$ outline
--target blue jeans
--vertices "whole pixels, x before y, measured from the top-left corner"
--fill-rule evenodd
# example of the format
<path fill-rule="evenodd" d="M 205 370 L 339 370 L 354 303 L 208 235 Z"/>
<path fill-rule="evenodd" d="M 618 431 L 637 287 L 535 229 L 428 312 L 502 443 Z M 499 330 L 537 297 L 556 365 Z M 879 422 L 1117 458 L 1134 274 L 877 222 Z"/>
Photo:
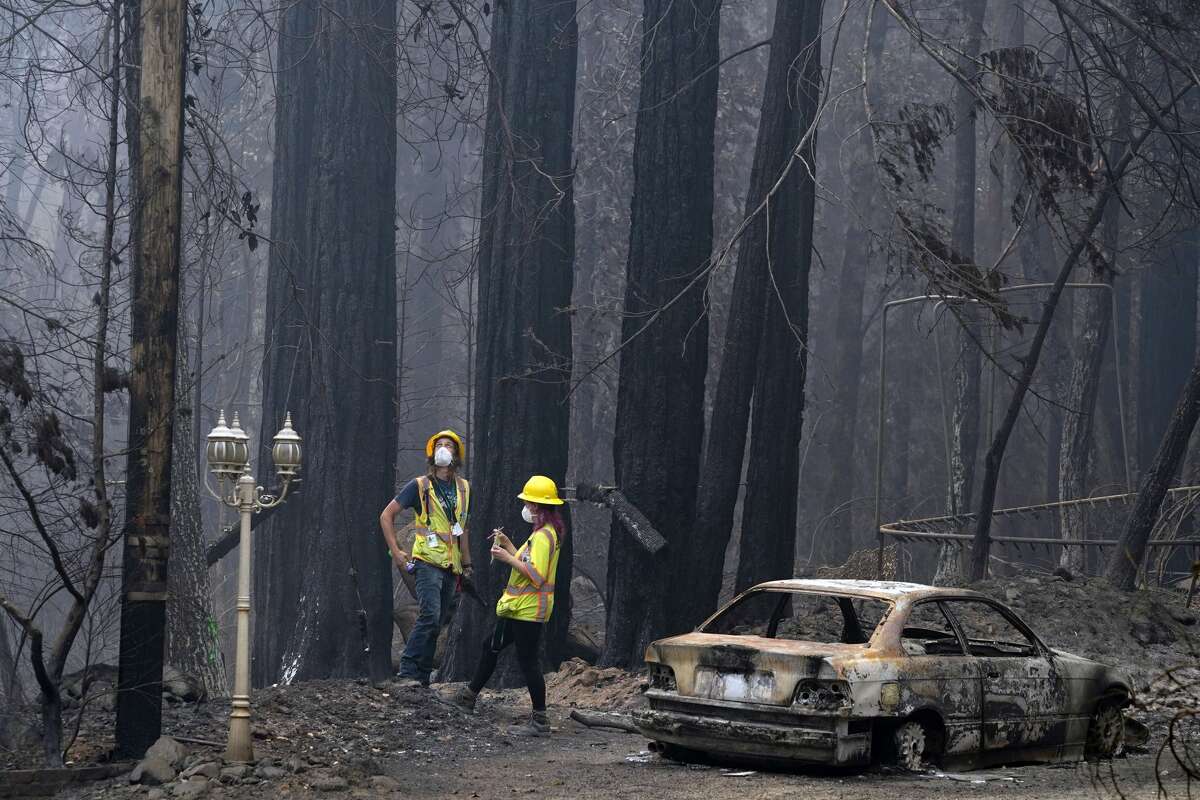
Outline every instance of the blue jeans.
<path fill-rule="evenodd" d="M 443 570 L 417 559 L 414 574 L 419 613 L 408 639 L 401 660 L 400 677 L 417 679 L 424 684 L 428 684 L 433 665 L 439 630 L 441 626 L 450 620 L 456 604 L 456 577 L 450 570 Z"/>

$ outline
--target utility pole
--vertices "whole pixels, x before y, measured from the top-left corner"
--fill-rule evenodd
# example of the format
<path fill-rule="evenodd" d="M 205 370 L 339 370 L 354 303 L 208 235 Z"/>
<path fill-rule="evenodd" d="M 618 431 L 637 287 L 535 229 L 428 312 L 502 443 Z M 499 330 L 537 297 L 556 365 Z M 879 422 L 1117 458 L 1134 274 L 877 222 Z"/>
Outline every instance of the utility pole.
<path fill-rule="evenodd" d="M 160 735 L 169 534 L 182 193 L 184 65 L 186 6 L 185 0 L 140 0 L 141 57 L 140 101 L 137 115 L 141 154 L 140 163 L 133 164 L 135 230 L 131 324 L 132 368 L 130 379 L 129 449 L 124 540 L 116 741 L 118 755 L 139 758 Z"/>

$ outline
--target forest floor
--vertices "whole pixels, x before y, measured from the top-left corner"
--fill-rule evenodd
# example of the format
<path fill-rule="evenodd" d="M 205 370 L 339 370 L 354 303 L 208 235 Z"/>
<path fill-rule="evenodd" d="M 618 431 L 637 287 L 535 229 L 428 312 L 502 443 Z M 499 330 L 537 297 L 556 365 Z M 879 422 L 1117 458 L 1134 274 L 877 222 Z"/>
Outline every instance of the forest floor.
<path fill-rule="evenodd" d="M 214 746 L 191 741 L 183 775 L 195 774 L 157 787 L 131 785 L 122 777 L 67 791 L 58 797 L 103 800 L 183 797 L 248 798 L 508 798 L 532 795 L 544 798 L 732 798 L 806 796 L 820 800 L 836 798 L 955 797 L 971 794 L 1020 798 L 1158 797 L 1163 786 L 1168 797 L 1188 795 L 1186 776 L 1169 752 L 1160 757 L 1169 719 L 1181 710 L 1200 708 L 1200 698 L 1186 681 L 1195 671 L 1200 643 L 1200 618 L 1184 607 L 1181 595 L 1163 592 L 1115 593 L 1101 583 L 1042 578 L 1001 579 L 979 587 L 1016 607 L 1050 645 L 1125 665 L 1135 673 L 1141 700 L 1133 715 L 1150 725 L 1152 737 L 1146 748 L 1102 765 L 1031 766 L 957 774 L 902 774 L 886 770 L 769 772 L 743 766 L 684 766 L 647 752 L 647 740 L 639 735 L 586 727 L 569 718 L 572 707 L 627 711 L 641 702 L 639 675 L 569 662 L 547 679 L 553 736 L 529 741 L 507 735 L 506 726 L 526 715 L 529 701 L 523 690 L 485 691 L 473 716 L 436 702 L 428 691 L 372 686 L 364 681 L 320 681 L 257 691 L 254 698 L 256 766 L 235 769 L 220 762 L 228 709 L 223 703 L 176 706 L 165 711 L 164 733 L 184 739 L 213 741 Z M 88 714 L 72 753 L 78 763 L 90 761 L 111 745 L 111 714 Z M 1162 679 L 1168 670 L 1180 668 L 1172 682 Z"/>

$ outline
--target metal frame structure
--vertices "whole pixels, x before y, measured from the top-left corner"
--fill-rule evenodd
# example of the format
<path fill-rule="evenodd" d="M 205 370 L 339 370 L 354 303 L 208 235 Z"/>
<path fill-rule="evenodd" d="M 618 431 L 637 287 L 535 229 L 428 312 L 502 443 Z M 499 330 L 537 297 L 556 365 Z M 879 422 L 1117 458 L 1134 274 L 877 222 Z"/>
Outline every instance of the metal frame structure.
<path fill-rule="evenodd" d="M 914 532 L 892 531 L 895 525 L 912 523 L 895 523 L 885 526 L 881 519 L 882 475 L 885 455 L 884 448 L 885 395 L 887 371 L 887 328 L 888 314 L 893 308 L 918 303 L 934 303 L 934 311 L 939 305 L 955 303 L 965 305 L 980 302 L 976 299 L 953 295 L 920 295 L 886 302 L 882 308 L 877 413 L 877 446 L 875 472 L 874 522 L 878 540 L 877 573 L 882 578 L 885 536 L 903 532 L 915 539 Z M 1112 316 L 1112 332 L 1110 337 L 1115 367 L 1119 418 L 1121 422 L 1122 461 L 1126 479 L 1126 488 L 1132 490 L 1129 466 L 1128 446 L 1118 340 L 1118 320 L 1115 294 L 1111 285 L 1106 283 L 1066 283 L 1063 288 L 1069 290 L 1100 290 L 1108 292 Z M 1098 502 L 1103 498 L 1094 498 L 1007 509 L 994 510 L 993 515 L 1002 516 L 1076 503 L 1084 504 Z M 1034 283 L 1000 288 L 999 295 L 1050 289 L 1054 283 Z M 948 470 L 950 441 L 944 387 L 939 377 L 939 394 L 942 402 L 942 417 Z M 991 371 L 988 431 L 990 436 L 992 406 L 995 400 L 996 369 L 993 361 Z M 954 541 L 973 538 L 966 534 L 944 534 L 922 533 L 922 538 L 935 537 Z M 921 521 L 963 521 L 974 518 L 974 514 L 956 514 Z M 939 376 L 941 371 L 941 348 L 935 337 Z M 991 537 L 991 541 L 1004 542 L 1013 537 Z"/>

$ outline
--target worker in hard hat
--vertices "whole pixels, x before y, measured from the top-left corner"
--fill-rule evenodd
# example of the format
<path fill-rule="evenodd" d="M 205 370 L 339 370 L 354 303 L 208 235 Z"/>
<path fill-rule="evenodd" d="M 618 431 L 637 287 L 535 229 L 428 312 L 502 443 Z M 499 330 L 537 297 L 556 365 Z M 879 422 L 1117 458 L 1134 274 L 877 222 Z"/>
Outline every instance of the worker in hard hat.
<path fill-rule="evenodd" d="M 405 646 L 400 668 L 401 685 L 428 686 L 440 627 L 450 619 L 456 605 L 459 576 L 468 581 L 472 578 L 468 526 L 471 487 L 458 473 L 467 455 L 461 437 L 452 430 L 442 430 L 430 437 L 426 443 L 427 473 L 410 480 L 380 514 L 380 523 L 391 557 L 398 568 L 413 573 L 419 613 Z M 404 508 L 413 510 L 416 530 L 410 551 L 404 551 L 397 539 L 394 519 Z"/>
<path fill-rule="evenodd" d="M 439 698 L 468 712 L 473 711 L 477 696 L 494 671 L 499 653 L 510 644 L 515 644 L 517 659 L 531 698 L 532 713 L 528 723 L 512 727 L 511 734 L 528 736 L 547 736 L 550 731 L 546 709 L 545 686 L 539 660 L 539 642 L 543 628 L 553 612 L 556 569 L 566 529 L 559 507 L 563 505 L 554 481 L 548 477 L 535 475 L 528 480 L 518 498 L 524 502 L 522 516 L 531 526 L 531 533 L 520 548 L 516 548 L 500 528 L 493 531 L 491 553 L 493 560 L 511 567 L 508 583 L 496 607 L 496 619 L 493 631 L 483 642 L 481 657 L 474 677 L 469 684 L 451 692 L 439 693 Z"/>

